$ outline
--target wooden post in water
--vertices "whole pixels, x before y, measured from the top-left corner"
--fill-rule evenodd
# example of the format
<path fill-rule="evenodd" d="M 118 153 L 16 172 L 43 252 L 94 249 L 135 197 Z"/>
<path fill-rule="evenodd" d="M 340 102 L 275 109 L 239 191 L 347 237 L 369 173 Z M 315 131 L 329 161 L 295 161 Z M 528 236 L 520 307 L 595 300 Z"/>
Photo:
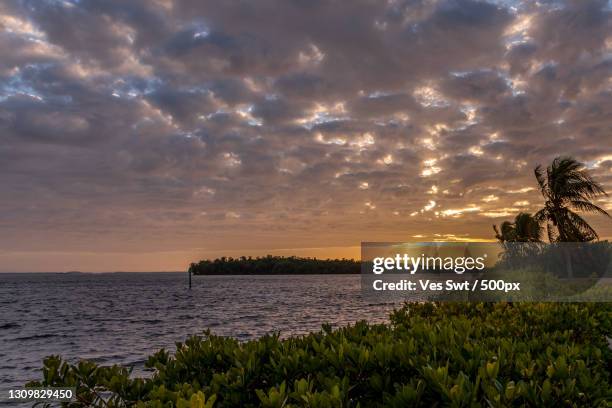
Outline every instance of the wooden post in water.
<path fill-rule="evenodd" d="M 192 287 L 192 281 L 191 277 L 192 273 L 192 269 L 193 268 L 189 267 L 188 272 L 189 288 L 190 290 Z"/>

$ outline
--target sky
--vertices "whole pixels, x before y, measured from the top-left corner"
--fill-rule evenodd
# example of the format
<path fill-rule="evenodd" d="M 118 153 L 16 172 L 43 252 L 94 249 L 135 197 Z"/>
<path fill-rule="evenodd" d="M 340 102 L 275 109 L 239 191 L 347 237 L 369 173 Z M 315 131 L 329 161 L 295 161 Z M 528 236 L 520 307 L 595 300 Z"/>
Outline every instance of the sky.
<path fill-rule="evenodd" d="M 556 155 L 570 155 L 583 162 L 610 193 L 612 185 L 612 5 L 605 1 L 547 1 L 291 0 L 3 0 L 0 7 L 0 271 L 138 271 L 185 270 L 189 262 L 212 257 L 268 254 L 358 258 L 361 241 L 492 240 L 493 226 L 523 211 L 536 212 L 543 202 L 532 173 L 536 164 L 549 164 Z M 612 222 L 600 217 L 586 216 L 603 238 L 612 238 Z M 595 204 L 612 211 L 612 198 L 603 196 Z"/>

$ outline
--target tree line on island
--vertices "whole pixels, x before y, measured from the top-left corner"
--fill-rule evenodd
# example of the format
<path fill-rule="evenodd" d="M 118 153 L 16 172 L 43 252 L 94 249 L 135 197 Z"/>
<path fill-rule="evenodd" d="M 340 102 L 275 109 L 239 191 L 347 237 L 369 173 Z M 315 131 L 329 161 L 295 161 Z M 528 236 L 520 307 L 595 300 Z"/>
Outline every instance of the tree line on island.
<path fill-rule="evenodd" d="M 540 164 L 535 168 L 534 172 L 540 191 L 544 198 L 544 207 L 534 214 L 520 212 L 513 221 L 505 221 L 499 227 L 494 225 L 495 236 L 501 244 L 508 248 L 515 243 L 543 243 L 546 234 L 549 243 L 570 242 L 591 242 L 600 239 L 597 233 L 578 212 L 595 213 L 610 217 L 607 211 L 592 202 L 598 196 L 608 196 L 602 185 L 593 179 L 583 164 L 571 157 L 557 157 L 545 170 Z M 291 274 L 360 274 L 360 262 L 352 259 L 320 259 L 291 256 L 285 257 L 268 255 L 261 257 L 223 257 L 212 260 L 202 260 L 189 266 L 189 272 L 198 275 L 257 275 L 266 274 L 270 275 Z"/>
<path fill-rule="evenodd" d="M 360 273 L 360 262 L 352 259 L 322 259 L 299 257 L 294 256 L 286 257 L 268 255 L 263 257 L 244 257 L 237 258 L 227 257 L 223 257 L 213 260 L 202 260 L 197 263 L 192 263 L 189 268 L 190 272 L 196 275 L 261 275 L 265 274 L 269 275 L 292 274 L 356 274 Z"/>

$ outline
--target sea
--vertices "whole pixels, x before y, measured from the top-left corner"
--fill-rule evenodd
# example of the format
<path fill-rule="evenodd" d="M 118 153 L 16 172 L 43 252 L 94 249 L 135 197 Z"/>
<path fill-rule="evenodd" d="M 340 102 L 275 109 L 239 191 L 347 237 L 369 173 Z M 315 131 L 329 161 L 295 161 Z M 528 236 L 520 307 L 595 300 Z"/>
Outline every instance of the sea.
<path fill-rule="evenodd" d="M 71 362 L 87 359 L 104 365 L 119 364 L 134 367 L 133 375 L 151 375 L 143 368 L 147 357 L 162 348 L 173 351 L 176 343 L 209 330 L 215 335 L 228 336 L 245 341 L 278 331 L 282 337 L 297 336 L 319 330 L 324 322 L 336 327 L 364 320 L 374 323 L 386 322 L 391 311 L 400 304 L 391 302 L 373 302 L 362 295 L 359 275 L 270 275 L 248 276 L 194 276 L 189 290 L 187 273 L 118 273 L 0 273 L 0 400 L 4 400 L 9 389 L 21 387 L 30 380 L 40 380 L 43 359 L 47 356 L 58 355 Z"/>

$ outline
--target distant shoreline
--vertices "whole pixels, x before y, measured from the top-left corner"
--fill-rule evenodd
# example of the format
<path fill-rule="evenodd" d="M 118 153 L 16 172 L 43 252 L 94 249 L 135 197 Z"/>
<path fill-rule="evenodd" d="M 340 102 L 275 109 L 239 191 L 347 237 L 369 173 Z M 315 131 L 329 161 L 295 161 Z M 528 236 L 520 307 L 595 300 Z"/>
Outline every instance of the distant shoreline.
<path fill-rule="evenodd" d="M 222 274 L 223 273 L 196 274 L 192 276 L 298 276 L 321 275 L 359 275 L 361 272 L 348 272 L 344 273 L 338 272 L 311 272 L 313 273 L 303 272 L 305 273 L 299 272 L 294 273 L 292 272 L 286 272 L 284 273 L 228 273 Z"/>
<path fill-rule="evenodd" d="M 191 264 L 188 271 L 196 275 L 206 275 L 210 276 L 221 275 L 245 275 L 249 276 L 256 275 L 313 275 L 358 274 L 361 272 L 361 262 L 353 259 L 324 259 L 293 257 L 284 257 L 268 255 L 264 257 L 218 258 L 214 260 L 204 260 Z"/>
<path fill-rule="evenodd" d="M 52 274 L 67 275 L 89 275 L 96 274 L 94 275 L 107 274 L 133 274 L 156 273 L 180 273 L 184 274 L 188 271 L 67 271 L 21 271 L 17 272 L 13 271 L 0 271 L 0 275 L 19 274 L 47 274 L 54 275 Z"/>
<path fill-rule="evenodd" d="M 105 272 L 57 272 L 51 271 L 17 272 L 8 272 L 0 272 L 0 275 L 26 275 L 30 274 L 32 275 L 36 274 L 55 275 L 96 275 L 119 274 L 187 274 L 189 271 L 127 271 Z M 360 274 L 360 272 L 340 273 L 334 272 L 312 273 L 281 272 L 283 273 L 254 273 L 248 274 L 244 273 L 208 274 L 195 274 L 192 276 L 253 276 L 257 275 L 266 276 L 282 276 L 280 275 L 288 276 L 311 275 L 355 275 Z"/>

